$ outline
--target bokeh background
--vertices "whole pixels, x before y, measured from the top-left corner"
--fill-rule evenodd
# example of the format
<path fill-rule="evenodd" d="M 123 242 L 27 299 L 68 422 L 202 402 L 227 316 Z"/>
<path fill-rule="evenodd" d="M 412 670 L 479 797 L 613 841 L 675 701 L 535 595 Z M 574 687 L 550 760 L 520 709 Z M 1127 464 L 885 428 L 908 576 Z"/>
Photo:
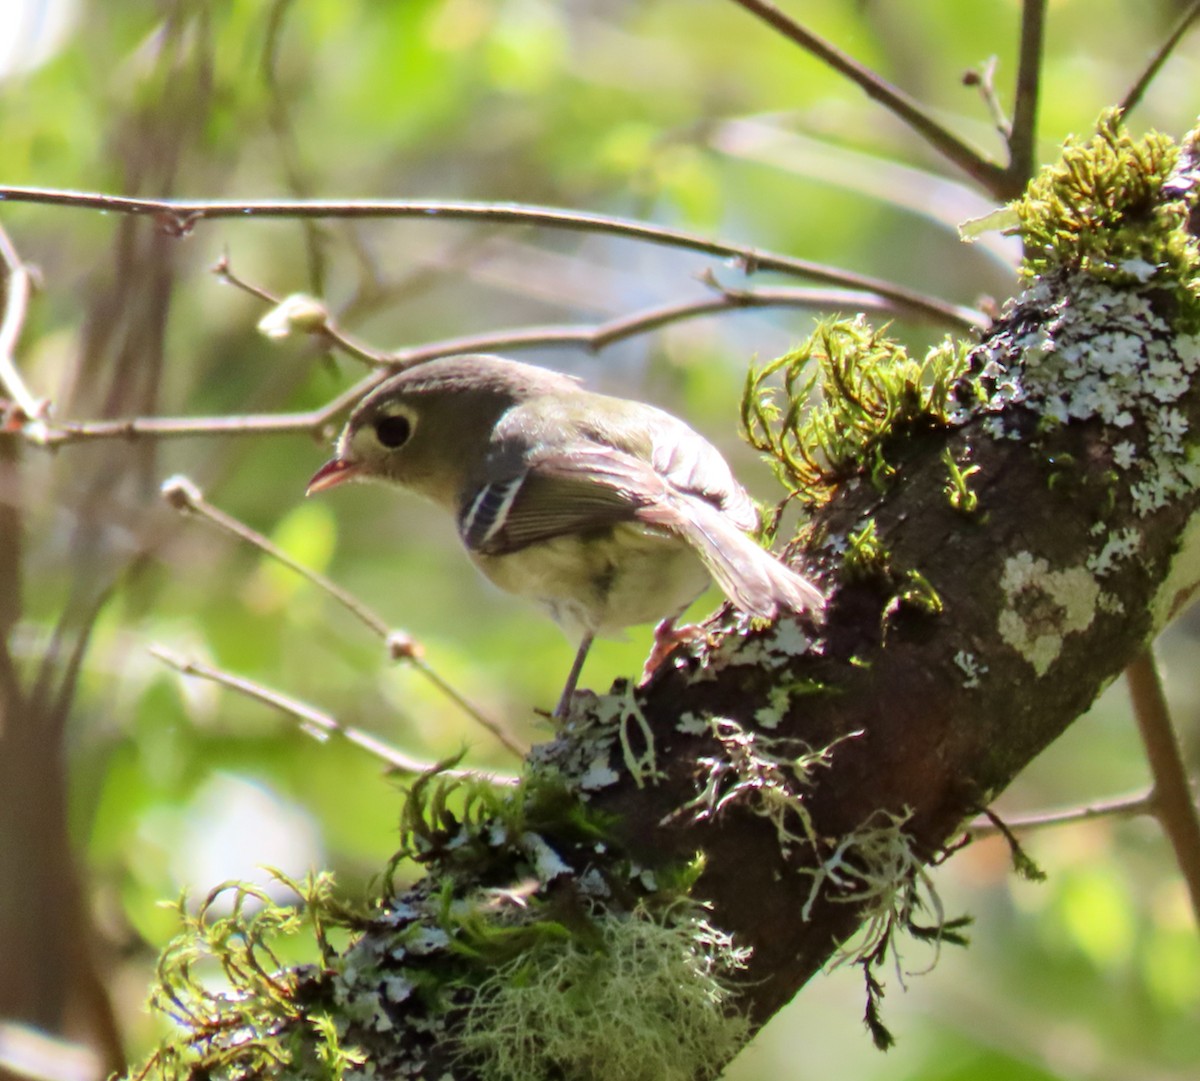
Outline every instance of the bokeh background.
<path fill-rule="evenodd" d="M 721 0 L 412 0 L 388 4 L 359 0 L 8 0 L 0 27 L 0 183 L 193 198 L 461 198 L 534 202 L 650 219 L 876 275 L 967 306 L 1014 291 L 1013 248 L 999 238 L 963 246 L 954 227 L 992 204 L 893 117 L 732 3 Z M 348 894 L 362 894 L 397 845 L 398 787 L 368 755 L 339 741 L 319 744 L 261 705 L 173 673 L 147 651 L 157 644 L 277 688 L 430 759 L 462 751 L 478 767 L 511 768 L 515 760 L 409 667 L 386 662 L 380 642 L 311 586 L 232 539 L 162 506 L 157 486 L 174 472 L 191 476 L 213 501 L 355 592 L 423 643 L 430 665 L 525 742 L 540 739 L 573 650 L 552 624 L 481 582 L 458 549 L 451 523 L 383 490 L 351 489 L 304 502 L 303 487 L 329 446 L 306 436 L 247 435 L 3 450 L 21 484 L 5 486 L 4 630 L 27 687 L 43 677 L 62 692 L 68 825 L 86 907 L 88 944 L 130 1057 L 146 1053 L 159 1027 L 142 1009 L 156 954 L 176 925 L 160 902 L 274 865 L 294 874 L 331 867 Z M 363 374 L 361 366 L 301 338 L 270 342 L 254 328 L 265 306 L 208 273 L 224 253 L 238 274 L 277 294 L 320 294 L 354 335 L 382 349 L 537 323 L 589 323 L 706 293 L 705 268 L 733 287 L 746 282 L 735 267 L 622 239 L 435 221 L 348 223 L 219 221 L 176 240 L 110 214 L 19 204 L 0 206 L 0 222 L 41 279 L 17 357 L 34 391 L 53 400 L 60 420 L 143 413 L 206 416 L 317 408 Z M 1001 842 L 978 842 L 935 873 L 947 911 L 975 916 L 970 950 L 944 949 L 938 965 L 916 944 L 888 980 L 885 1018 L 900 1042 L 882 1056 L 861 1026 L 862 983 L 854 970 L 819 977 L 765 1029 L 729 1073 L 732 1078 L 1181 1080 L 1200 1073 L 1200 944 L 1169 850 L 1152 822 L 1103 820 L 1034 835 L 1028 849 L 1050 876 L 1038 886 L 1014 878 Z M 1011 102 L 1019 10 L 1017 2 L 792 0 L 794 14 L 925 103 L 944 122 L 999 156 L 1002 145 L 979 92 L 961 80 L 993 57 L 1000 100 Z M 760 499 L 780 496 L 769 472 L 737 439 L 737 400 L 747 364 L 779 355 L 812 329 L 812 312 L 755 310 L 678 324 L 597 352 L 544 348 L 519 354 L 681 413 L 719 444 Z M 1120 98 L 1186 5 L 1162 0 L 1056 0 L 1050 2 L 1038 161 Z M 1120 683 L 1001 798 L 1011 814 L 1133 791 L 1149 781 Z M 1200 35 L 1191 34 L 1165 68 L 1130 123 L 1182 135 L 1200 113 Z M 1187 616 L 1160 642 L 1172 704 L 1193 772 L 1200 754 L 1197 618 Z M 595 649 L 583 681 L 596 686 L 639 671 L 649 632 Z M 893 332 L 919 349 L 945 330 L 900 319 Z M 9 903 L 27 884 L 2 866 Z"/>

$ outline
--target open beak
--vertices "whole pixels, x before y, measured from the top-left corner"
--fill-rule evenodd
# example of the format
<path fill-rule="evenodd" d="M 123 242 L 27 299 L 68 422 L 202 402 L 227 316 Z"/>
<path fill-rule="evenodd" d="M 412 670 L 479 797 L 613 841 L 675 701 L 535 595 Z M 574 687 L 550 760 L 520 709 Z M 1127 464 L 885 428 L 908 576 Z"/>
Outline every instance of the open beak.
<path fill-rule="evenodd" d="M 363 468 L 360 464 L 344 458 L 334 457 L 322 465 L 314 474 L 308 483 L 305 494 L 309 496 L 334 487 L 353 479 L 361 474 Z"/>

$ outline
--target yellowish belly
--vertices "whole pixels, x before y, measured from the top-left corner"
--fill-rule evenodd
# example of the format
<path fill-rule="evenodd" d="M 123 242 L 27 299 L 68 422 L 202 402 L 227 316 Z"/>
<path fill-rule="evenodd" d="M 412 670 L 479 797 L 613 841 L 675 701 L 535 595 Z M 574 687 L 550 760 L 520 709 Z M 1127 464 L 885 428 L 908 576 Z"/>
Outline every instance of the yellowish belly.
<path fill-rule="evenodd" d="M 602 533 L 566 535 L 499 556 L 472 554 L 484 574 L 499 587 L 538 603 L 573 637 L 589 633 L 603 637 L 620 637 L 626 627 L 659 620 L 679 613 L 706 588 L 710 575 L 691 548 L 675 537 L 632 524 L 622 524 Z"/>

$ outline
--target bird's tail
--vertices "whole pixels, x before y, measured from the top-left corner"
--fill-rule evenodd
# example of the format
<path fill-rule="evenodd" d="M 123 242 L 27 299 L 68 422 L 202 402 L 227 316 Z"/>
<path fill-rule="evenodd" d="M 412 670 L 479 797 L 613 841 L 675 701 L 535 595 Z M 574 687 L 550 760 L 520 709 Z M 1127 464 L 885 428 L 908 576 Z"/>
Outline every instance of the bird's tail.
<path fill-rule="evenodd" d="M 671 500 L 669 512 L 657 523 L 682 536 L 695 550 L 719 586 L 732 603 L 752 616 L 772 618 L 782 611 L 820 613 L 826 600 L 814 584 L 786 566 L 725 517 L 718 509 L 705 501 L 684 496 Z M 645 520 L 654 520 L 656 508 L 644 508 L 638 515 Z"/>

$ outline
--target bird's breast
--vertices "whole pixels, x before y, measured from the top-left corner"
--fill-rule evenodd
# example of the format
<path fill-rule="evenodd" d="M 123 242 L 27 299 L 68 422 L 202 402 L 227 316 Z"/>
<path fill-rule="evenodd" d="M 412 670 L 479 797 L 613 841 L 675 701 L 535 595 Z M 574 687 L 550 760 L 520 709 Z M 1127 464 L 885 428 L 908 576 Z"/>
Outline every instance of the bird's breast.
<path fill-rule="evenodd" d="M 500 588 L 539 603 L 574 638 L 586 632 L 603 637 L 620 637 L 626 627 L 675 616 L 703 592 L 709 581 L 708 572 L 689 546 L 674 536 L 633 523 L 622 523 L 602 530 L 560 536 L 499 555 L 470 554 L 485 575 Z"/>

